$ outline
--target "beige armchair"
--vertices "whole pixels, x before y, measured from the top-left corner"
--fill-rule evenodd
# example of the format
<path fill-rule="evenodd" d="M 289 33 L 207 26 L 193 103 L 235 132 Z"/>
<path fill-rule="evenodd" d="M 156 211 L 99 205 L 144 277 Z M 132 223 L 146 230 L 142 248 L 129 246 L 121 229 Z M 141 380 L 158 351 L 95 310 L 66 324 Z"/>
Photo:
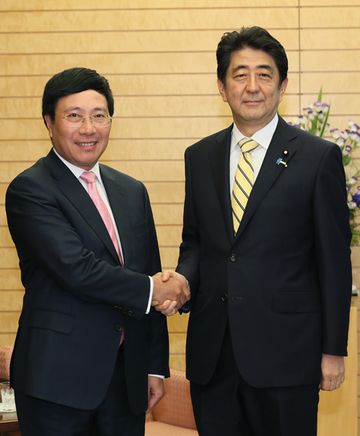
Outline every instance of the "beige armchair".
<path fill-rule="evenodd" d="M 196 428 L 192 407 L 190 396 L 190 389 L 188 380 L 186 380 L 184 373 L 180 371 L 171 370 L 171 377 L 165 380 L 165 396 L 147 417 L 145 436 L 194 436 L 198 435 Z"/>

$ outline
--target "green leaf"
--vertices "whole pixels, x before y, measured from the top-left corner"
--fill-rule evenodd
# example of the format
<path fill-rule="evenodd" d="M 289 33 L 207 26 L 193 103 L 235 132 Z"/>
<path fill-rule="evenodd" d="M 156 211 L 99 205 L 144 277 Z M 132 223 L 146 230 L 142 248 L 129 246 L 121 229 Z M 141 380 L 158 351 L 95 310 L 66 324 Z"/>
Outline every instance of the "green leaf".
<path fill-rule="evenodd" d="M 317 96 L 317 101 L 322 102 L 322 98 L 323 92 L 322 86 L 319 91 L 318 98 Z"/>
<path fill-rule="evenodd" d="M 342 157 L 343 165 L 346 166 L 349 164 L 350 164 L 350 163 L 352 159 L 350 155 L 343 155 Z"/>
<path fill-rule="evenodd" d="M 319 135 L 320 137 L 324 137 L 322 136 L 324 135 L 327 124 L 328 118 L 329 118 L 330 110 L 330 105 L 329 105 L 325 118 L 323 122 L 322 128 Z M 321 91 L 319 92 L 322 92 L 322 88 Z"/>

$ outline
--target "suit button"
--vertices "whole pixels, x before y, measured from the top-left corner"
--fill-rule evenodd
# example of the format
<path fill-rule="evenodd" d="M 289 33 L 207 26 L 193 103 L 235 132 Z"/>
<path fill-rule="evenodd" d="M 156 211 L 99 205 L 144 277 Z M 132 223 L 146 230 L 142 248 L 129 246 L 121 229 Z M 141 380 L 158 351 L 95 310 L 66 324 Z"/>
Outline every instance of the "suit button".
<path fill-rule="evenodd" d="M 127 315 L 131 317 L 131 316 L 135 315 L 134 314 L 132 310 L 128 310 L 127 313 Z"/>
<path fill-rule="evenodd" d="M 122 330 L 122 325 L 120 324 L 115 324 L 114 326 L 114 330 L 117 332 L 121 332 Z"/>
<path fill-rule="evenodd" d="M 227 302 L 228 298 L 228 295 L 227 294 L 223 294 L 220 298 L 221 302 L 223 303 Z"/>
<path fill-rule="evenodd" d="M 234 263 L 235 261 L 236 263 L 236 256 L 233 252 L 230 257 L 230 261 Z"/>

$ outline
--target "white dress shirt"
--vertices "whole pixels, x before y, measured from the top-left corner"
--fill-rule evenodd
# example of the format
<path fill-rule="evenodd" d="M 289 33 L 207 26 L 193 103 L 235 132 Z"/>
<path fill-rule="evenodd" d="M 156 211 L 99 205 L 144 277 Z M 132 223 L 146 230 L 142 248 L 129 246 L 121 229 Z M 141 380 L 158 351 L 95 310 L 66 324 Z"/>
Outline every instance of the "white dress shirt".
<path fill-rule="evenodd" d="M 277 126 L 279 117 L 275 114 L 274 118 L 263 128 L 254 133 L 251 138 L 260 145 L 250 152 L 254 169 L 254 183 L 258 175 L 263 161 Z M 236 169 L 242 152 L 238 142 L 247 136 L 241 133 L 234 122 L 232 133 L 230 152 L 229 174 L 230 190 L 230 198 L 232 195 L 232 191 L 235 178 Z"/>

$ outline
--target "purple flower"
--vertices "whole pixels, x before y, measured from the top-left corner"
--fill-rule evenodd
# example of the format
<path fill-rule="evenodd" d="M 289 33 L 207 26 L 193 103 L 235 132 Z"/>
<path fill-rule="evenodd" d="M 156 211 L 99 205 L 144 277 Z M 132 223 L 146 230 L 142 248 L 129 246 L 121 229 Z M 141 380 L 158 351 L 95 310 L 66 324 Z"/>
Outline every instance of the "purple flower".
<path fill-rule="evenodd" d="M 356 123 L 354 121 L 350 120 L 348 124 L 349 124 L 350 128 L 351 133 L 352 132 L 356 132 L 360 130 L 360 126 Z"/>
<path fill-rule="evenodd" d="M 357 143 L 359 143 L 360 141 L 360 133 L 358 132 L 351 132 L 350 135 L 351 140 L 352 140 Z"/>
<path fill-rule="evenodd" d="M 340 137 L 336 139 L 336 143 L 340 146 L 343 146 L 345 143 L 345 139 L 342 137 Z"/>
<path fill-rule="evenodd" d="M 312 108 L 308 106 L 309 107 L 305 107 L 304 106 L 303 111 L 306 115 L 312 114 L 313 113 L 313 109 Z"/>
<path fill-rule="evenodd" d="M 334 129 L 330 129 L 330 132 L 333 138 L 336 140 L 339 138 L 340 138 L 340 130 L 337 128 L 332 128 Z"/>

